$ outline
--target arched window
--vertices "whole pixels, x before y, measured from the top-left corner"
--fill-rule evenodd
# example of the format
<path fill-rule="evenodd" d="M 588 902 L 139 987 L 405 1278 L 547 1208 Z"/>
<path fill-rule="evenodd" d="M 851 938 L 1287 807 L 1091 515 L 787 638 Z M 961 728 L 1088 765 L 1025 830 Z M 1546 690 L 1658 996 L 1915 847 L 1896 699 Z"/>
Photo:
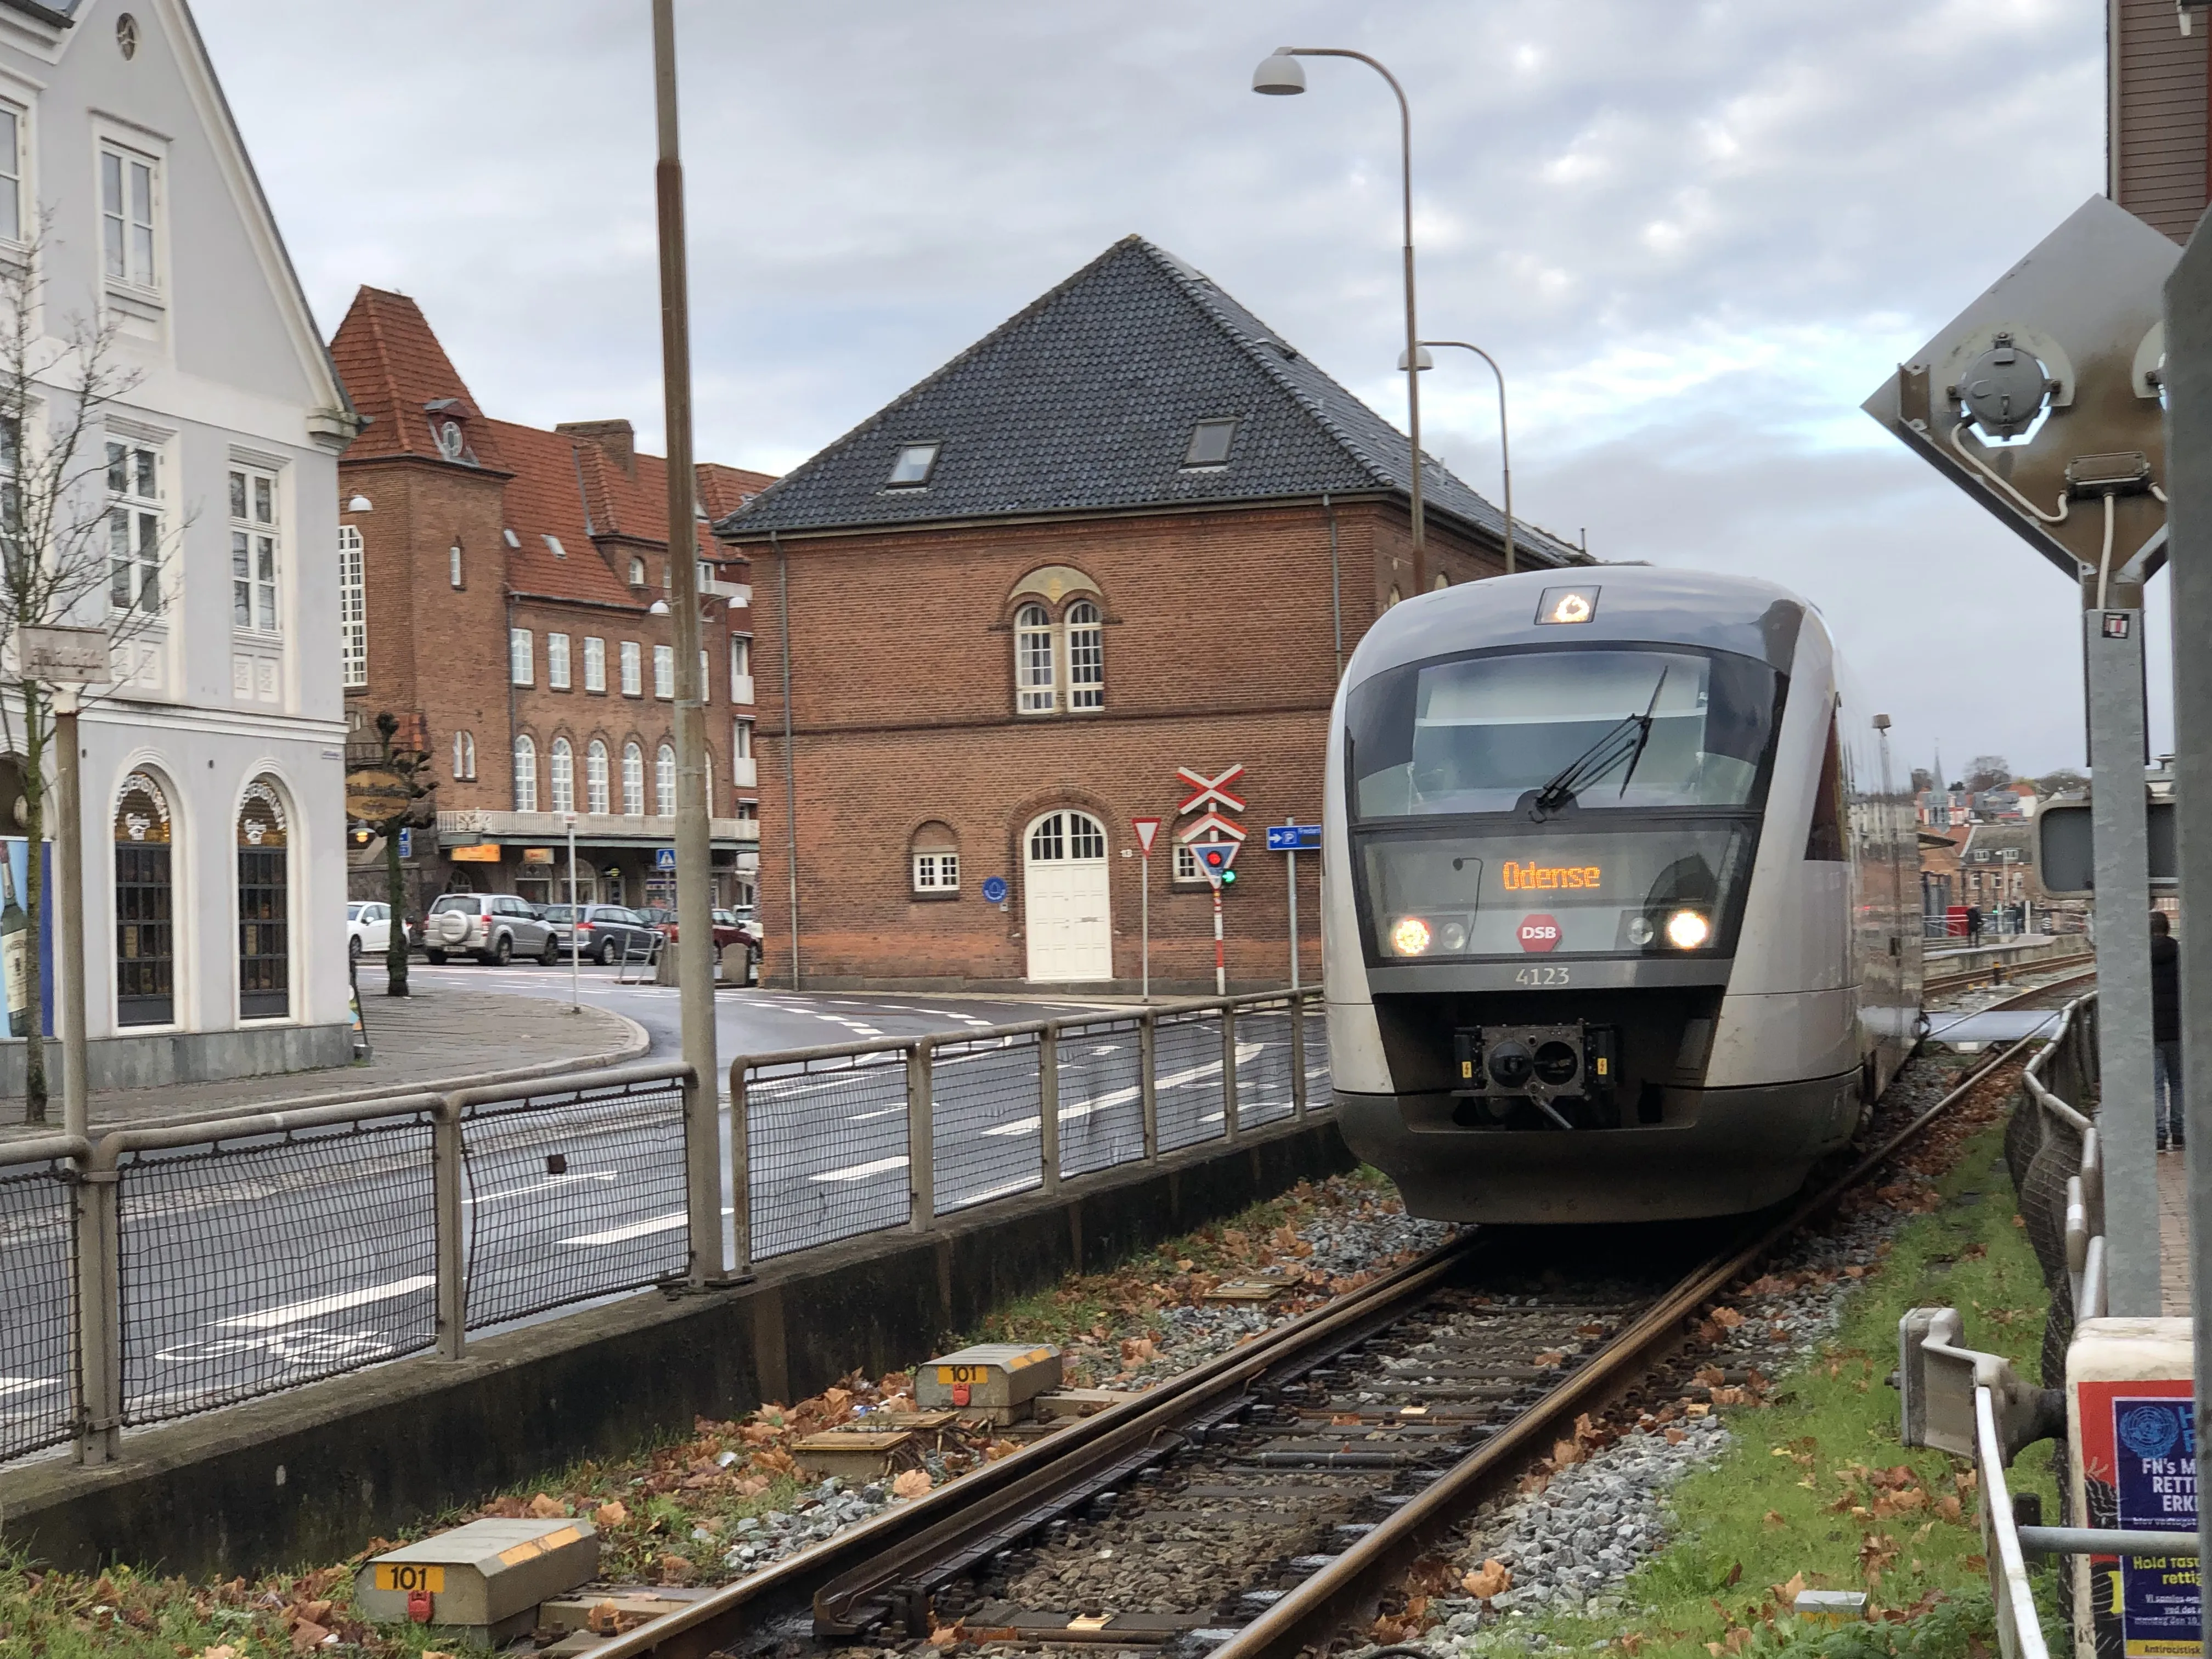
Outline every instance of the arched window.
<path fill-rule="evenodd" d="M 1030 858 L 1036 862 L 1051 862 L 1066 860 L 1094 860 L 1105 859 L 1107 852 L 1104 830 L 1097 821 L 1084 812 L 1072 811 L 1048 814 L 1038 820 L 1030 831 Z"/>
<path fill-rule="evenodd" d="M 568 738 L 562 737 L 554 740 L 550 755 L 550 785 L 551 811 L 565 814 L 574 811 L 574 760 L 572 745 Z"/>
<path fill-rule="evenodd" d="M 658 746 L 655 767 L 655 788 L 658 816 L 672 818 L 676 813 L 677 772 L 675 751 L 671 744 L 664 743 Z"/>
<path fill-rule="evenodd" d="M 1054 631 L 1048 613 L 1042 605 L 1028 604 L 1019 609 L 1015 618 L 1017 703 L 1018 713 L 1054 713 L 1058 706 Z"/>
<path fill-rule="evenodd" d="M 1398 586 L 1393 585 L 1389 591 L 1386 601 L 1385 609 L 1391 608 L 1402 601 L 1402 594 Z"/>
<path fill-rule="evenodd" d="M 534 740 L 526 733 L 516 737 L 514 750 L 514 796 L 515 811 L 533 812 L 538 810 L 537 753 Z"/>
<path fill-rule="evenodd" d="M 124 781 L 114 815 L 117 1022 L 123 1026 L 164 1024 L 174 1022 L 174 931 L 171 815 L 163 788 L 151 774 L 137 770 Z"/>
<path fill-rule="evenodd" d="M 641 746 L 634 739 L 625 744 L 623 755 L 623 811 L 629 816 L 644 816 L 644 763 Z"/>
<path fill-rule="evenodd" d="M 248 786 L 236 820 L 239 1009 L 240 1019 L 288 1017 L 290 1012 L 289 932 L 289 915 L 288 823 L 283 799 L 272 779 L 264 776 Z"/>
<path fill-rule="evenodd" d="M 595 814 L 606 814 L 609 811 L 609 751 L 604 741 L 594 738 L 587 747 L 586 762 L 586 811 Z"/>
<path fill-rule="evenodd" d="M 1103 617 L 1097 605 L 1085 599 L 1068 607 L 1065 622 L 1068 668 L 1069 709 L 1078 711 L 1102 708 L 1103 705 Z"/>
<path fill-rule="evenodd" d="M 960 886 L 958 842 L 950 826 L 939 821 L 926 823 L 915 831 L 910 842 L 910 878 L 912 891 L 920 896 L 940 896 L 957 892 Z"/>
<path fill-rule="evenodd" d="M 1449 587 L 1450 584 L 1449 575 L 1440 572 L 1434 578 L 1431 584 L 1431 591 L 1441 591 Z"/>

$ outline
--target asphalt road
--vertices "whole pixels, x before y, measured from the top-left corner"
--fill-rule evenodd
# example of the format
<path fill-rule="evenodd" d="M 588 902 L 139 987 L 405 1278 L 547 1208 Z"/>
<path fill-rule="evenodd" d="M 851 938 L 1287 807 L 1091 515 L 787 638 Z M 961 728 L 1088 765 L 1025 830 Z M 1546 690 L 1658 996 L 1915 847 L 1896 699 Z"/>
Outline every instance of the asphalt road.
<path fill-rule="evenodd" d="M 125 1395 L 134 1419 L 177 1415 L 422 1348 L 434 1320 L 428 1127 L 404 1121 L 371 1129 L 159 1153 L 124 1170 Z M 1038 1186 L 1042 1148 L 1035 1042 L 979 1036 L 986 1027 L 1048 1017 L 1096 1018 L 1063 1038 L 1058 1076 L 1062 1172 L 1071 1176 L 1139 1157 L 1143 1147 L 1139 1035 L 1130 1010 L 1076 1002 L 787 994 L 729 989 L 717 995 L 720 1054 L 760 1053 L 927 1031 L 940 1034 L 933 1089 L 935 1206 L 942 1213 Z M 465 1177 L 471 1322 L 480 1332 L 683 1271 L 685 1245 L 680 1104 L 672 1092 L 649 1092 L 472 1120 Z M 748 1084 L 753 1250 L 757 1259 L 906 1221 L 909 1191 L 904 1061 L 896 1054 L 775 1071 Z M 0 1458 L 66 1419 L 67 1189 L 32 1178 L 0 1185 Z M 1153 1067 L 1163 1150 L 1220 1135 L 1224 1121 L 1222 1031 L 1217 1016 L 1163 1023 Z M 1288 1015 L 1240 1020 L 1237 1057 L 1240 1120 L 1256 1125 L 1291 1111 Z M 656 1056 L 677 1052 L 677 991 L 614 983 L 611 970 L 585 969 L 582 995 L 634 1018 L 653 1035 Z M 491 989 L 566 999 L 566 969 L 416 967 L 416 972 Z M 1328 1088 L 1319 1019 L 1309 1020 L 1308 1070 L 1314 1098 Z M 725 1249 L 735 1214 L 725 1186 Z"/>

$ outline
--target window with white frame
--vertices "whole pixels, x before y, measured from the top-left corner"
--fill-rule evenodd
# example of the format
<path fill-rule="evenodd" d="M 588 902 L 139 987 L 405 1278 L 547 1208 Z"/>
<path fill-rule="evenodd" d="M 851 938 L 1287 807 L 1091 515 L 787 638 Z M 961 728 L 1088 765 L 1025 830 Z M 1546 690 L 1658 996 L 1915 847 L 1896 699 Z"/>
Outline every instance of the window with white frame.
<path fill-rule="evenodd" d="M 675 694 L 675 672 L 673 647 L 657 644 L 653 648 L 654 696 L 660 699 L 672 699 Z"/>
<path fill-rule="evenodd" d="M 629 562 L 629 585 L 635 588 L 646 586 L 647 576 L 645 562 L 641 557 L 633 556 Z"/>
<path fill-rule="evenodd" d="M 1014 620 L 1017 711 L 1024 714 L 1093 712 L 1104 707 L 1103 615 L 1098 605 L 1088 599 L 1072 602 L 1058 621 L 1044 605 L 1032 601 L 1020 605 Z"/>
<path fill-rule="evenodd" d="M 449 586 L 455 590 L 463 590 L 465 586 L 463 548 L 456 542 L 449 547 Z"/>
<path fill-rule="evenodd" d="M 641 745 L 633 739 L 624 744 L 623 757 L 623 811 L 627 816 L 644 816 L 644 758 Z"/>
<path fill-rule="evenodd" d="M 20 573 L 19 561 L 21 556 L 22 495 L 21 480 L 22 422 L 14 415 L 0 412 L 0 562 L 11 583 Z"/>
<path fill-rule="evenodd" d="M 1103 617 L 1097 605 L 1088 601 L 1079 601 L 1068 608 L 1065 620 L 1068 680 L 1068 706 L 1072 711 L 1096 710 L 1103 707 Z"/>
<path fill-rule="evenodd" d="M 258 469 L 232 466 L 228 479 L 234 630 L 270 635 L 280 632 L 278 584 L 280 551 L 276 476 Z"/>
<path fill-rule="evenodd" d="M 948 824 L 934 822 L 922 825 L 912 837 L 909 852 L 911 888 L 918 895 L 943 895 L 957 892 L 959 887 L 959 859 L 957 839 Z"/>
<path fill-rule="evenodd" d="M 549 633 L 547 639 L 548 689 L 564 690 L 571 689 L 570 639 L 566 633 Z"/>
<path fill-rule="evenodd" d="M 749 702 L 752 701 L 750 652 L 751 641 L 749 636 L 733 634 L 730 638 L 730 700 L 733 702 Z"/>
<path fill-rule="evenodd" d="M 634 697 L 642 696 L 641 651 L 638 641 L 624 641 L 620 642 L 620 670 L 622 695 Z"/>
<path fill-rule="evenodd" d="M 586 811 L 593 814 L 606 814 L 609 811 L 609 751 L 604 740 L 593 739 L 587 747 L 586 759 Z"/>
<path fill-rule="evenodd" d="M 110 610 L 117 612 L 137 610 L 151 614 L 162 609 L 161 568 L 163 521 L 158 453 L 149 446 L 111 439 L 106 442 L 110 564 Z"/>
<path fill-rule="evenodd" d="M 583 642 L 584 675 L 584 688 L 587 693 L 605 694 L 606 688 L 605 641 L 600 637 L 586 636 Z"/>
<path fill-rule="evenodd" d="M 1024 714 L 1051 713 L 1057 709 L 1057 681 L 1054 632 L 1048 613 L 1043 605 L 1032 603 L 1021 607 L 1015 618 L 1016 673 L 1018 711 Z"/>
<path fill-rule="evenodd" d="M 453 739 L 453 776 L 457 781 L 474 781 L 477 776 L 475 738 L 468 731 L 456 731 Z"/>
<path fill-rule="evenodd" d="M 160 287 L 155 262 L 155 217 L 158 178 L 155 159 L 118 146 L 103 143 L 100 154 L 100 188 L 105 274 L 109 280 L 150 289 Z"/>
<path fill-rule="evenodd" d="M 534 684 L 534 642 L 532 630 L 521 628 L 510 628 L 510 677 L 512 684 L 527 687 Z"/>
<path fill-rule="evenodd" d="M 739 760 L 753 759 L 754 720 L 738 720 L 732 722 L 732 749 L 733 757 Z"/>
<path fill-rule="evenodd" d="M 699 666 L 698 695 L 702 703 L 710 703 L 712 700 L 712 685 L 709 665 L 709 652 L 703 646 L 699 651 Z"/>
<path fill-rule="evenodd" d="M 655 783 L 657 813 L 660 817 L 672 817 L 676 815 L 677 770 L 675 750 L 671 744 L 663 742 L 657 749 L 655 769 Z"/>
<path fill-rule="evenodd" d="M 0 103 L 0 238 L 19 244 L 26 240 L 23 216 L 23 112 L 15 107 Z"/>
<path fill-rule="evenodd" d="M 537 753 L 534 740 L 526 732 L 516 737 L 514 750 L 514 810 L 522 812 L 533 812 L 538 810 Z"/>
<path fill-rule="evenodd" d="M 1197 861 L 1192 845 L 1187 843 L 1177 843 L 1174 849 L 1172 880 L 1178 882 L 1198 882 L 1205 879 Z"/>
<path fill-rule="evenodd" d="M 549 771 L 551 811 L 566 815 L 574 811 L 573 749 L 568 738 L 562 737 L 555 738 L 550 749 Z"/>
<path fill-rule="evenodd" d="M 359 530 L 353 526 L 341 526 L 339 532 L 342 665 L 343 687 L 360 688 L 368 685 L 364 544 Z"/>

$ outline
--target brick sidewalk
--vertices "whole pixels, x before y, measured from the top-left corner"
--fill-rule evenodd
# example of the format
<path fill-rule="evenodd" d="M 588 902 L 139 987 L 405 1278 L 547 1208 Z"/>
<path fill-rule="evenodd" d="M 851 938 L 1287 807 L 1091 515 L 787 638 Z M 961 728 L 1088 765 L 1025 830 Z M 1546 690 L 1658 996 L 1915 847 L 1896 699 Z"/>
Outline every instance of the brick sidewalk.
<path fill-rule="evenodd" d="M 441 987 L 404 1000 L 364 992 L 361 1000 L 374 1057 L 367 1063 L 336 1068 L 178 1085 L 95 1093 L 88 1104 L 94 1132 L 159 1117 L 228 1111 L 250 1112 L 281 1101 L 296 1104 L 313 1097 L 384 1088 L 401 1091 L 441 1080 L 566 1059 L 581 1065 L 612 1063 L 642 1057 L 651 1040 L 641 1026 L 610 1011 L 586 1005 L 579 1011 L 546 1000 Z M 58 1093 L 51 1099 L 49 1124 L 35 1130 L 20 1123 L 21 1100 L 0 1103 L 12 1121 L 0 1127 L 0 1144 L 60 1132 Z M 58 1066 L 58 1046 L 48 1050 Z"/>
<path fill-rule="evenodd" d="M 2191 1314 L 2189 1234 L 2187 1213 L 2188 1176 L 2186 1154 L 2169 1152 L 2157 1158 L 2160 1238 L 2161 1313 L 2167 1316 L 2186 1316 Z"/>

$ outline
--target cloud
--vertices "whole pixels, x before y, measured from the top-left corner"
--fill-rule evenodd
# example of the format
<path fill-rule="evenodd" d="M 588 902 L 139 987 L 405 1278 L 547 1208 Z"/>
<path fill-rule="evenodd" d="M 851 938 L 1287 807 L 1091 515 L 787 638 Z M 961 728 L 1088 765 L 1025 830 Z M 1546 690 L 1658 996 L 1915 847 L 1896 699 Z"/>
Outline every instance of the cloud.
<path fill-rule="evenodd" d="M 1872 0 L 1825 9 L 1781 0 L 1341 0 L 1050 7 L 988 0 L 933 8 L 856 0 L 835 10 L 678 0 L 701 454 L 780 471 L 837 435 L 1129 230 L 1196 264 L 1386 414 L 1401 414 L 1398 113 L 1386 86 L 1358 64 L 1310 61 L 1306 97 L 1254 99 L 1251 67 L 1281 41 L 1354 46 L 1393 65 L 1412 102 L 1423 331 L 1486 344 L 1511 377 L 1519 508 L 1607 555 L 1759 571 L 1818 599 L 1912 747 L 2002 748 L 2038 768 L 2081 757 L 2072 597 L 2031 553 L 1856 413 L 1875 380 L 2102 183 L 2102 15 L 2075 0 Z M 650 70 L 645 9 L 580 0 L 384 0 L 273 8 L 258 0 L 201 0 L 196 10 L 319 318 L 332 327 L 362 282 L 415 294 L 484 404 L 533 422 L 625 414 L 659 441 Z M 1496 480 L 1494 389 L 1468 358 L 1428 378 L 1428 446 L 1486 489 Z"/>

